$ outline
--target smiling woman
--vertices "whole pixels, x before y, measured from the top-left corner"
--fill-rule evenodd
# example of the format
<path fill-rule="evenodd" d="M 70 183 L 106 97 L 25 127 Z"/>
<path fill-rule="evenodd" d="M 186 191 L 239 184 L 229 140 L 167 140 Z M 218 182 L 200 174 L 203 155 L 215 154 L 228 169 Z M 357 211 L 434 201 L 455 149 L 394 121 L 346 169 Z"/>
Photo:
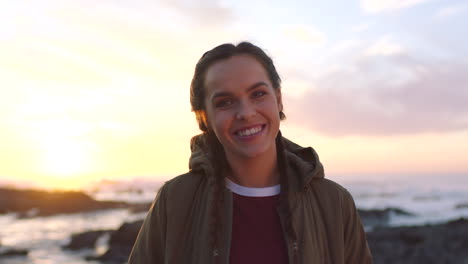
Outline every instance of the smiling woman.
<path fill-rule="evenodd" d="M 192 154 L 189 161 L 190 171 L 166 182 L 161 188 L 142 226 L 129 259 L 130 264 L 161 263 L 269 263 L 273 264 L 326 263 L 372 263 L 363 228 L 351 195 L 341 186 L 324 178 L 324 169 L 312 147 L 304 148 L 282 137 L 280 130 L 280 120 L 284 119 L 281 91 L 281 80 L 271 59 L 262 49 L 248 42 L 237 44 L 222 44 L 204 53 L 196 65 L 190 88 L 190 101 L 202 134 L 192 138 L 191 143 Z"/>

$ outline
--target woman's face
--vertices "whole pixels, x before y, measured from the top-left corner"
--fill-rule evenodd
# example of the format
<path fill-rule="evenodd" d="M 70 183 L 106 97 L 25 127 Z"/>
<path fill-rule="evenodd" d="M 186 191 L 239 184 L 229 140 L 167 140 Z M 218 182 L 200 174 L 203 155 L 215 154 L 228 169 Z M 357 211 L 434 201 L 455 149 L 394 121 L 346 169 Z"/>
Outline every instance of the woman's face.
<path fill-rule="evenodd" d="M 267 73 L 263 66 L 253 56 L 241 54 L 217 62 L 210 66 L 206 73 L 204 86 L 206 90 L 205 102 L 208 125 L 214 132 L 223 146 L 227 156 L 236 156 L 246 158 L 252 158 L 271 151 L 276 152 L 275 139 L 279 130 L 280 120 L 279 113 L 282 108 L 280 91 L 273 88 Z"/>

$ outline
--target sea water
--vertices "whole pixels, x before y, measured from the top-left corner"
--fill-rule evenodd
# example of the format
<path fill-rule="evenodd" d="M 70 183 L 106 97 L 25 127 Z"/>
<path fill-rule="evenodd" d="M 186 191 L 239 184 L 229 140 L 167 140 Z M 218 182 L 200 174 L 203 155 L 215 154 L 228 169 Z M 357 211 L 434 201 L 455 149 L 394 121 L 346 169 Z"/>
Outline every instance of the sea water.
<path fill-rule="evenodd" d="M 350 191 L 358 208 L 366 210 L 373 209 L 399 208 L 414 215 L 408 216 L 395 214 L 390 217 L 388 225 L 394 226 L 403 225 L 418 225 L 444 222 L 462 217 L 468 218 L 468 178 L 463 176 L 403 177 L 393 177 L 373 179 L 353 180 L 338 177 L 334 179 Z M 114 209 L 94 212 L 23 219 L 17 219 L 15 214 L 0 215 L 0 242 L 3 248 L 24 248 L 29 250 L 28 255 L 23 257 L 12 257 L 0 259 L 0 264 L 22 264 L 26 263 L 41 264 L 97 264 L 97 262 L 83 260 L 85 256 L 103 253 L 106 249 L 105 239 L 101 239 L 96 249 L 90 250 L 71 251 L 62 249 L 70 240 L 72 234 L 93 230 L 116 229 L 125 222 L 130 222 L 145 218 L 146 213 L 131 214 L 125 209 Z M 160 182 L 144 180 L 126 182 L 106 182 L 84 190 L 96 199 L 103 200 L 113 200 L 137 202 L 151 202 L 154 198 Z"/>
<path fill-rule="evenodd" d="M 70 242 L 70 235 L 87 231 L 110 229 L 115 230 L 119 228 L 122 223 L 129 222 L 144 218 L 147 213 L 131 214 L 124 209 L 111 210 L 65 215 L 59 215 L 44 217 L 38 217 L 27 219 L 16 219 L 15 214 L 11 214 L 0 216 L 0 224 L 3 228 L 0 231 L 0 236 L 2 247 L 13 248 L 17 249 L 22 248 L 30 250 L 26 257 L 9 257 L 0 259 L 1 264 L 31 263 L 38 264 L 57 264 L 61 263 L 80 264 L 95 264 L 99 262 L 85 261 L 84 257 L 90 255 L 101 254 L 105 252 L 107 245 L 101 243 L 95 250 L 86 250 L 74 251 L 62 249 L 62 247 Z"/>
<path fill-rule="evenodd" d="M 429 176 L 414 176 L 386 177 L 377 179 L 360 181 L 343 181 L 343 185 L 351 192 L 358 208 L 366 210 L 377 209 L 396 208 L 401 209 L 411 214 L 410 216 L 396 214 L 392 214 L 387 225 L 393 226 L 435 224 L 442 223 L 464 217 L 468 219 L 468 176 L 462 175 L 435 175 Z"/>

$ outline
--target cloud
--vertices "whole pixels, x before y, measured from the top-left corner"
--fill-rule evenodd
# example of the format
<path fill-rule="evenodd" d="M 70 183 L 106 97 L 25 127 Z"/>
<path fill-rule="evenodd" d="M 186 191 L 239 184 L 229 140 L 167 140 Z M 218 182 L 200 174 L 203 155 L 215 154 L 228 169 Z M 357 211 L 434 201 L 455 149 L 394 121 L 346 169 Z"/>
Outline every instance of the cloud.
<path fill-rule="evenodd" d="M 193 23 L 197 23 L 203 26 L 217 27 L 222 26 L 231 22 L 235 19 L 235 15 L 232 9 L 226 6 L 223 6 L 221 2 L 217 0 L 207 0 L 199 1 L 191 2 L 193 1 L 175 0 L 163 0 L 162 4 L 170 8 L 171 8 L 190 20 Z"/>
<path fill-rule="evenodd" d="M 427 1 L 429 0 L 361 0 L 360 3 L 361 3 L 361 7 L 366 13 L 370 13 L 374 14 L 382 12 L 394 11 L 397 10 L 410 7 Z"/>
<path fill-rule="evenodd" d="M 281 31 L 282 35 L 288 39 L 296 41 L 301 43 L 308 44 L 322 45 L 326 42 L 326 38 L 324 34 L 318 30 L 311 26 L 305 25 L 289 25 L 291 26 L 284 27 Z"/>
<path fill-rule="evenodd" d="M 320 133 L 334 136 L 355 135 L 381 135 L 412 134 L 428 132 L 444 132 L 468 129 L 468 74 L 468 63 L 464 62 L 435 61 L 429 62 L 417 59 L 406 54 L 394 54 L 386 56 L 365 56 L 355 61 L 351 67 L 334 71 L 321 76 L 312 81 L 311 87 L 317 87 L 303 94 L 300 98 L 287 98 L 285 105 L 287 114 L 290 121 Z"/>
<path fill-rule="evenodd" d="M 366 54 L 371 56 L 376 55 L 391 55 L 396 54 L 403 53 L 404 50 L 402 46 L 394 41 L 391 36 L 384 36 L 378 40 L 367 49 Z"/>
<path fill-rule="evenodd" d="M 351 28 L 351 32 L 356 33 L 361 33 L 366 31 L 370 29 L 368 28 L 371 28 L 372 23 L 360 23 L 362 24 L 358 24 L 352 27 Z"/>
<path fill-rule="evenodd" d="M 457 6 L 452 6 L 446 7 L 439 9 L 435 15 L 434 16 L 435 19 L 441 19 L 453 16 L 459 14 L 463 11 L 464 11 L 465 7 L 461 5 L 455 5 Z"/>
<path fill-rule="evenodd" d="M 9 27 L 0 27 L 0 47 L 0 75 L 5 74 L 10 80 L 13 72 L 32 74 L 42 79 L 55 75 L 54 79 L 59 79 L 65 76 L 73 77 L 74 81 L 80 82 L 94 76 L 92 81 L 116 78 L 128 74 L 145 75 L 154 78 L 180 77 L 184 72 L 192 72 L 194 64 L 204 51 L 239 35 L 227 28 L 220 28 L 230 17 L 231 9 L 223 7 L 216 1 L 204 1 L 191 9 L 192 5 L 183 1 L 167 1 L 162 3 L 146 0 L 136 0 L 132 3 L 123 1 L 107 0 L 96 2 L 88 0 L 73 1 L 69 0 L 52 0 L 39 4 L 32 4 L 34 8 L 25 8 L 23 16 L 19 16 L 24 8 L 24 1 L 19 0 L 0 9 L 0 14 L 19 14 L 9 17 Z M 22 75 L 19 79 L 31 79 Z M 0 83 L 5 83 L 3 78 Z M 209 24 L 214 26 L 204 26 Z"/>

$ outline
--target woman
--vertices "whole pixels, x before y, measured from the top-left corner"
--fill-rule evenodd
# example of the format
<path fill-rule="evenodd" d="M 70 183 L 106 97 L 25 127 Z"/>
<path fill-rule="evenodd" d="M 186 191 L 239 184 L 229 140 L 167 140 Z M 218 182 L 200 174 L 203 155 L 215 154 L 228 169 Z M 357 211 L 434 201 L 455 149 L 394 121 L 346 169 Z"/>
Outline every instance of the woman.
<path fill-rule="evenodd" d="M 190 171 L 167 182 L 161 187 L 140 231 L 129 260 L 130 264 L 155 263 L 372 263 L 365 235 L 351 195 L 341 186 L 324 178 L 324 170 L 313 148 L 303 148 L 284 138 L 279 131 L 280 121 L 285 118 L 281 95 L 280 78 L 271 59 L 258 47 L 246 42 L 236 45 L 223 44 L 205 53 L 197 64 L 191 86 L 191 105 L 203 134 L 193 138 L 191 142 L 192 155 L 189 163 Z"/>

